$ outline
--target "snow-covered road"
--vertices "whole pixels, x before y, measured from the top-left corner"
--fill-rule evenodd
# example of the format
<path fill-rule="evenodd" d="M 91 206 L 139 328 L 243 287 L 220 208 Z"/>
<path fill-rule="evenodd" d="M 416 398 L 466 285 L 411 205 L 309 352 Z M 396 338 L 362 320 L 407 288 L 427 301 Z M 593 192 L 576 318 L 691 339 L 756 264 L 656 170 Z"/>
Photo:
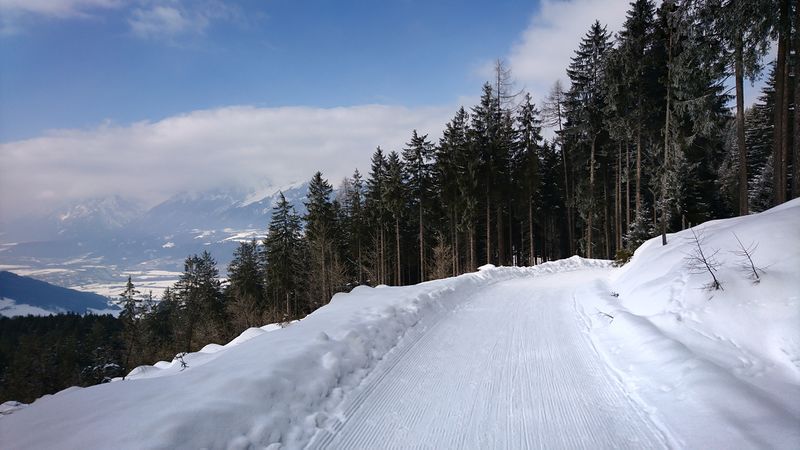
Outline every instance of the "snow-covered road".
<path fill-rule="evenodd" d="M 311 443 L 310 448 L 658 448 L 668 446 L 666 439 L 637 402 L 631 399 L 625 389 L 595 350 L 575 306 L 575 291 L 608 276 L 608 269 L 585 269 L 579 271 L 506 281 L 478 289 L 455 309 L 432 323 L 413 328 L 400 343 L 342 403 L 338 424 L 330 429 L 318 432 Z"/>

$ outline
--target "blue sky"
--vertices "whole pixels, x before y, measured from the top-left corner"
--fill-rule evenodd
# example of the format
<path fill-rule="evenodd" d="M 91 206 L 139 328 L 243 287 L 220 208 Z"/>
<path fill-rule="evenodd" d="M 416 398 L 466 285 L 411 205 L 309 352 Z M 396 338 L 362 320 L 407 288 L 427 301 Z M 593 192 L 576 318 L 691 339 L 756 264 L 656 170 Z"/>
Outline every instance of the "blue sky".
<path fill-rule="evenodd" d="M 519 88 L 527 89 L 539 103 L 557 79 L 565 81 L 565 69 L 581 37 L 597 18 L 613 33 L 622 25 L 630 0 L 499 0 L 488 2 L 441 0 L 352 1 L 344 0 L 245 0 L 233 3 L 216 0 L 0 0 L 0 219 L 62 208 L 81 199 L 118 195 L 152 206 L 176 193 L 228 187 L 262 190 L 308 179 L 318 169 L 336 185 L 356 168 L 366 174 L 371 153 L 378 145 L 387 150 L 401 150 L 415 128 L 435 141 L 458 107 L 474 105 L 495 58 L 507 60 Z"/>
<path fill-rule="evenodd" d="M 486 2 L 430 1 L 274 1 L 212 2 L 132 2 L 107 5 L 67 0 L 75 12 L 58 13 L 18 10 L 0 38 L 0 57 L 4 67 L 0 80 L 0 140 L 6 142 L 35 136 L 50 128 L 86 128 L 108 120 L 121 124 L 144 120 L 156 120 L 183 112 L 232 105 L 280 106 L 297 105 L 328 107 L 374 103 L 413 106 L 446 104 L 477 91 L 481 84 L 480 67 L 504 53 L 525 28 L 537 7 L 537 2 L 517 0 Z"/>

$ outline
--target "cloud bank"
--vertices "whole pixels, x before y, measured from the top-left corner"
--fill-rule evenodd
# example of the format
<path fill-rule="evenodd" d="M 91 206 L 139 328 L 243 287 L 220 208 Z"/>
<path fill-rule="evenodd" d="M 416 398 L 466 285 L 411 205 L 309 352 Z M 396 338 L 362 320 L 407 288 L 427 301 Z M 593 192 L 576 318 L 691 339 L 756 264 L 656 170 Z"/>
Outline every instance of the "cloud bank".
<path fill-rule="evenodd" d="M 590 25 L 596 20 L 607 26 L 612 35 L 618 31 L 625 19 L 630 0 L 542 0 L 527 29 L 523 32 L 519 41 L 512 48 L 507 58 L 511 65 L 514 77 L 540 102 L 557 79 L 561 79 L 567 87 L 566 69 L 581 39 L 589 29 Z"/>
<path fill-rule="evenodd" d="M 144 39 L 169 41 L 177 37 L 202 34 L 213 22 L 223 21 L 232 22 L 247 22 L 239 7 L 233 3 L 229 4 L 218 0 L 0 0 L 0 35 L 12 35 L 20 33 L 33 22 L 40 18 L 58 20 L 98 18 L 109 11 L 121 10 L 132 36 Z"/>
<path fill-rule="evenodd" d="M 0 211 L 4 220 L 35 211 L 50 209 L 65 201 L 115 194 L 153 204 L 180 191 L 195 191 L 224 186 L 280 185 L 309 178 L 319 169 L 334 184 L 357 168 L 364 172 L 368 169 L 370 155 L 378 145 L 388 150 L 400 150 L 409 139 L 413 128 L 436 137 L 456 108 L 409 108 L 378 105 L 331 108 L 290 107 L 280 108 L 262 108 L 239 106 L 197 111 L 154 122 L 142 122 L 126 126 L 104 125 L 92 130 L 58 130 L 37 138 L 0 144 Z"/>

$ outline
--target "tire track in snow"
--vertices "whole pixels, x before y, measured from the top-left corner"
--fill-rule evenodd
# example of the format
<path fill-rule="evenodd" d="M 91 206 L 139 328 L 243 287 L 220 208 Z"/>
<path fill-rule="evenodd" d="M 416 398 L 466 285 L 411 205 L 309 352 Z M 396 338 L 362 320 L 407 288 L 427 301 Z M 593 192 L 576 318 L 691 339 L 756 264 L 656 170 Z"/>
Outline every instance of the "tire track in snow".
<path fill-rule="evenodd" d="M 454 311 L 423 327 L 415 327 L 403 346 L 380 363 L 351 400 L 346 400 L 339 422 L 330 429 L 320 432 L 310 444 L 311 448 L 543 448 L 651 448 L 668 446 L 663 437 L 610 373 L 579 327 L 572 299 L 577 281 L 585 282 L 586 273 L 576 272 L 500 283 L 481 289 Z"/>

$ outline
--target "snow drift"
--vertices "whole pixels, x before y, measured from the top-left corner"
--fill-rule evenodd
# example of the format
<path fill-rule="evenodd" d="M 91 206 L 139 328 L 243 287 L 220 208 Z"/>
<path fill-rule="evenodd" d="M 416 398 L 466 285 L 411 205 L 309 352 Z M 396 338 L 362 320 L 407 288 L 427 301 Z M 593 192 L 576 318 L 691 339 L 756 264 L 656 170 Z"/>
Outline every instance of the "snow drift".
<path fill-rule="evenodd" d="M 691 229 L 668 235 L 668 245 L 662 247 L 660 237 L 647 241 L 635 253 L 630 263 L 611 273 L 609 282 L 584 289 L 579 304 L 596 346 L 607 358 L 625 384 L 652 410 L 656 420 L 665 424 L 678 445 L 693 448 L 798 448 L 800 444 L 800 200 L 794 200 L 760 214 L 708 222 L 693 228 L 706 255 L 714 254 L 719 266 L 715 273 L 723 288 L 718 290 L 708 287 L 712 277 L 706 272 L 691 270 L 686 261 L 697 249 Z M 756 249 L 751 253 L 755 265 L 763 270 L 757 283 L 740 251 L 737 237 L 746 247 Z"/>
<path fill-rule="evenodd" d="M 182 371 L 178 362 L 134 369 L 131 379 L 82 389 L 71 388 L 51 396 L 44 396 L 29 406 L 0 417 L 0 434 L 4 448 L 244 448 L 274 444 L 292 448 L 302 447 L 319 428 L 328 426 L 337 419 L 331 415 L 346 394 L 358 385 L 380 359 L 395 348 L 411 327 L 424 327 L 455 308 L 476 288 L 501 281 L 590 267 L 607 266 L 607 262 L 575 257 L 530 268 L 497 268 L 485 265 L 479 272 L 407 287 L 358 287 L 348 294 L 336 294 L 328 305 L 289 327 L 269 332 L 246 331 L 246 338 L 224 348 L 212 346 L 183 358 L 190 365 Z"/>

